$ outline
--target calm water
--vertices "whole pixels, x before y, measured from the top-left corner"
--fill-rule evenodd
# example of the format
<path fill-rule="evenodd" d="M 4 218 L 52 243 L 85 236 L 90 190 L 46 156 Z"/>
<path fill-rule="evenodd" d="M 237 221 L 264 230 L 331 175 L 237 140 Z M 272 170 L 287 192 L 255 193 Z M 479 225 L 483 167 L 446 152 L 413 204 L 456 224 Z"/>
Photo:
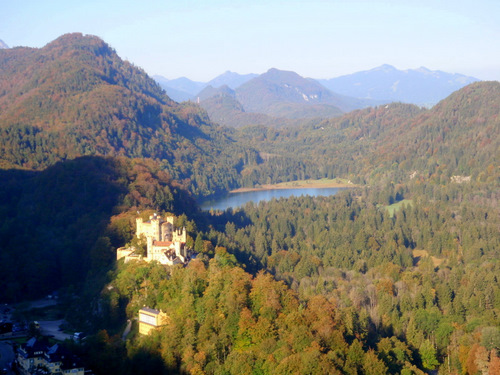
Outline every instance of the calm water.
<path fill-rule="evenodd" d="M 228 208 L 235 208 L 240 207 L 251 201 L 256 203 L 260 201 L 268 201 L 274 198 L 287 198 L 294 195 L 296 197 L 305 195 L 314 196 L 327 196 L 334 195 L 344 188 L 301 188 L 299 189 L 284 189 L 264 190 L 236 193 L 231 193 L 224 197 L 214 200 L 205 202 L 200 205 L 203 210 L 208 210 L 212 209 L 217 210 L 225 210 Z"/>

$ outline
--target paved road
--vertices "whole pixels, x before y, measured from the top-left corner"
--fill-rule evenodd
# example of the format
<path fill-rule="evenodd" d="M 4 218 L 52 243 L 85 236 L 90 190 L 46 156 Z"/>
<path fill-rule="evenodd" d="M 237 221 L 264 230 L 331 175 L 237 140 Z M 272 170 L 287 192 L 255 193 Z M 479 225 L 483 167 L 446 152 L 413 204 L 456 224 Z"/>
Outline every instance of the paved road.
<path fill-rule="evenodd" d="M 59 302 L 55 299 L 51 299 L 46 298 L 42 299 L 29 302 L 31 308 L 39 308 L 55 305 Z"/>
<path fill-rule="evenodd" d="M 122 340 L 125 341 L 128 334 L 130 333 L 132 322 L 129 318 L 127 321 L 127 325 L 122 335 Z"/>
<path fill-rule="evenodd" d="M 39 321 L 40 326 L 41 330 L 41 334 L 46 336 L 50 335 L 54 336 L 55 339 L 63 341 L 66 339 L 71 339 L 72 335 L 67 334 L 59 330 L 60 325 L 65 322 L 63 321 L 65 320 L 58 320 L 54 321 Z"/>

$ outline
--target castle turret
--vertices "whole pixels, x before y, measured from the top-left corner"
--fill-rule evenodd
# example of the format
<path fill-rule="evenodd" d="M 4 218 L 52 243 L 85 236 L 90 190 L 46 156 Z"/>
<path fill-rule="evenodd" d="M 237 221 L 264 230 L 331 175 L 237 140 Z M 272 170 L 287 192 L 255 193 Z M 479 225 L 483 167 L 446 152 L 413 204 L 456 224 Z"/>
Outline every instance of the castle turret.
<path fill-rule="evenodd" d="M 150 219 L 151 224 L 150 233 L 150 237 L 151 235 L 154 239 L 159 240 L 161 239 L 160 234 L 160 226 L 161 218 L 155 213 Z"/>

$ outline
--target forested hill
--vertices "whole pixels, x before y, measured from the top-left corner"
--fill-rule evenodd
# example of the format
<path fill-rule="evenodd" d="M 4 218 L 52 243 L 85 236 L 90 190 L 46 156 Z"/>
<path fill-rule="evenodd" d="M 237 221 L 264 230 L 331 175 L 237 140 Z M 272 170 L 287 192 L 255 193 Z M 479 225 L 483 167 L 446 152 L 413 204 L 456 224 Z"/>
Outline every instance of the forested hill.
<path fill-rule="evenodd" d="M 36 298 L 63 287 L 80 285 L 89 277 L 106 271 L 114 261 L 116 248 L 125 244 L 132 237 L 131 224 L 135 219 L 137 210 L 152 209 L 193 216 L 196 212 L 196 205 L 186 192 L 163 171 L 157 163 L 150 160 L 88 156 L 58 163 L 42 171 L 0 170 L 0 265 L 2 300 L 14 300 Z"/>
<path fill-rule="evenodd" d="M 177 103 L 168 98 L 158 85 L 140 69 L 123 60 L 105 43 L 97 37 L 68 33 L 40 49 L 20 48 L 0 50 L 0 167 L 40 170 L 57 162 L 85 155 L 125 156 L 158 160 L 173 179 L 180 181 L 196 195 L 207 196 L 223 192 L 235 187 L 300 179 L 340 176 L 359 182 L 375 182 L 385 177 L 398 180 L 408 179 L 410 175 L 448 180 L 455 175 L 486 179 L 498 175 L 498 135 L 499 82 L 481 82 L 465 87 L 429 110 L 397 103 L 351 112 L 341 117 L 324 120 L 313 120 L 276 130 L 261 126 L 231 131 L 212 122 L 201 108 L 191 103 Z M 224 118 L 235 103 L 222 102 L 219 111 Z M 267 123 L 272 119 L 252 118 L 260 123 Z"/>
<path fill-rule="evenodd" d="M 454 176 L 471 177 L 472 179 L 494 181 L 500 176 L 500 156 L 498 152 L 500 148 L 500 82 L 476 82 L 454 93 L 431 109 L 427 110 L 412 105 L 396 103 L 351 112 L 341 117 L 308 124 L 300 128 L 268 129 L 261 127 L 245 127 L 240 132 L 241 140 L 258 146 L 261 151 L 284 157 L 315 161 L 316 166 L 328 173 L 333 165 L 333 173 L 360 182 L 373 183 L 385 178 L 396 181 L 407 181 L 411 176 L 425 179 L 432 178 L 439 182 L 449 181 Z"/>
<path fill-rule="evenodd" d="M 155 82 L 145 72 L 120 58 L 113 49 L 97 37 L 78 34 L 67 34 L 39 49 L 27 48 L 0 50 L 0 167 L 19 167 L 40 170 L 61 160 L 71 159 L 84 155 L 100 155 L 151 158 L 162 161 L 165 168 L 174 178 L 185 182 L 195 194 L 210 195 L 221 189 L 227 189 L 236 185 L 237 165 L 244 165 L 250 157 L 229 139 L 223 129 L 210 122 L 204 111 L 190 103 L 179 104 L 171 100 Z"/>

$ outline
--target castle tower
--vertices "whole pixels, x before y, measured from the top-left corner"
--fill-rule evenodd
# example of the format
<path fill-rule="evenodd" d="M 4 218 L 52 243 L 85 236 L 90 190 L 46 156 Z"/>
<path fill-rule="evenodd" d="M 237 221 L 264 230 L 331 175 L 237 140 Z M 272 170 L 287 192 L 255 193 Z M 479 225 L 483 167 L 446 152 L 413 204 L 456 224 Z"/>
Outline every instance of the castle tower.
<path fill-rule="evenodd" d="M 160 234 L 161 236 L 160 230 L 160 226 L 161 218 L 155 213 L 154 215 L 150 217 L 151 226 L 150 231 L 150 236 L 152 236 L 155 240 L 159 240 L 161 239 Z"/>

